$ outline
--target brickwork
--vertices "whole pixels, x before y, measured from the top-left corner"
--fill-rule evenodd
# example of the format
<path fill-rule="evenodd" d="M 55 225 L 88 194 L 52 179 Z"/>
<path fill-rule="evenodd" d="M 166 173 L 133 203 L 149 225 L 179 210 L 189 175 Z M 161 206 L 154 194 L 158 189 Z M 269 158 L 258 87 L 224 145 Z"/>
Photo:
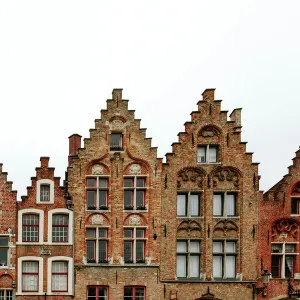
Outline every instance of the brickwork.
<path fill-rule="evenodd" d="M 7 173 L 2 171 L 2 164 L 0 164 L 0 235 L 1 241 L 1 246 L 6 246 L 3 250 L 0 261 L 0 289 L 7 289 L 15 291 L 16 277 L 16 247 L 15 249 L 16 243 L 15 235 L 16 231 L 16 202 L 17 192 L 12 190 L 12 182 L 7 180 Z"/>

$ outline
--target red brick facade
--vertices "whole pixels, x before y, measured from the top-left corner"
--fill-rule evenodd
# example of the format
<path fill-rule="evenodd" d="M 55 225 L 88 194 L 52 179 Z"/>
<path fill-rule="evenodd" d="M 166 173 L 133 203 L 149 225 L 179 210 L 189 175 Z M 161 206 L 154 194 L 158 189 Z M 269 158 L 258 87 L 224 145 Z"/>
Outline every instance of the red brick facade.
<path fill-rule="evenodd" d="M 264 195 L 259 189 L 258 163 L 252 162 L 252 153 L 246 152 L 246 142 L 241 142 L 241 109 L 235 109 L 228 118 L 227 111 L 221 111 L 221 100 L 214 99 L 214 89 L 207 89 L 198 103 L 198 110 L 191 113 L 191 120 L 185 123 L 185 131 L 178 134 L 178 141 L 172 144 L 172 152 L 166 154 L 166 163 L 157 157 L 157 149 L 151 146 L 151 139 L 146 137 L 146 129 L 140 127 L 140 119 L 135 119 L 133 110 L 128 110 L 128 100 L 122 99 L 122 89 L 114 89 L 106 109 L 101 111 L 101 118 L 95 120 L 95 126 L 81 148 L 81 136 L 75 133 L 69 137 L 69 148 L 68 165 L 64 186 L 60 186 L 60 178 L 54 176 L 54 169 L 48 166 L 49 158 L 43 157 L 26 195 L 21 202 L 16 202 L 16 192 L 11 191 L 11 183 L 7 181 L 0 164 L 0 238 L 3 244 L 8 240 L 9 256 L 7 266 L 0 266 L 0 291 L 6 289 L 19 299 L 32 299 L 145 300 L 194 300 L 287 299 L 288 293 L 300 288 L 299 230 L 300 218 L 300 150 L 298 150 L 287 175 Z M 263 284 L 261 276 L 265 269 L 273 275 L 267 286 Z"/>

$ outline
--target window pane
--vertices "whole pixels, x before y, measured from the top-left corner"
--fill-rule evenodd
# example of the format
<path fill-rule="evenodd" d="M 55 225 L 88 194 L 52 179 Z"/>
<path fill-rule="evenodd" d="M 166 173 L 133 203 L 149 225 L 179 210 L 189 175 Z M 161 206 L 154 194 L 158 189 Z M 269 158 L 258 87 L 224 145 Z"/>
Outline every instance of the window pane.
<path fill-rule="evenodd" d="M 127 238 L 132 238 L 133 237 L 132 234 L 132 229 L 128 229 L 124 230 L 124 237 Z"/>
<path fill-rule="evenodd" d="M 0 248 L 0 266 L 7 266 L 8 260 L 7 262 L 8 254 L 8 248 Z"/>
<path fill-rule="evenodd" d="M 197 255 L 193 255 L 191 256 L 190 257 L 189 265 L 190 271 L 190 277 L 199 277 L 200 275 L 200 257 Z"/>
<path fill-rule="evenodd" d="M 190 241 L 190 252 L 197 253 L 201 252 L 200 251 L 200 242 L 196 241 Z"/>
<path fill-rule="evenodd" d="M 95 238 L 96 236 L 96 229 L 94 228 L 90 228 L 86 229 L 86 237 L 89 238 Z"/>
<path fill-rule="evenodd" d="M 272 252 L 275 253 L 282 253 L 282 244 L 272 244 Z"/>
<path fill-rule="evenodd" d="M 223 277 L 222 274 L 222 268 L 223 270 L 222 264 L 223 260 L 222 256 L 213 256 L 213 277 L 217 278 L 221 278 Z"/>
<path fill-rule="evenodd" d="M 88 299 L 96 299 L 96 288 L 95 287 L 92 287 L 88 288 Z"/>
<path fill-rule="evenodd" d="M 134 191 L 126 191 L 125 189 L 124 194 L 124 202 L 125 208 L 128 206 L 132 206 L 133 192 Z"/>
<path fill-rule="evenodd" d="M 104 188 L 108 186 L 108 180 L 105 178 L 99 178 L 99 187 Z"/>
<path fill-rule="evenodd" d="M 145 179 L 143 178 L 137 178 L 136 181 L 136 187 L 144 187 L 145 185 Z"/>
<path fill-rule="evenodd" d="M 98 289 L 98 293 L 99 295 L 98 300 L 107 300 L 108 298 L 107 299 L 108 295 L 108 289 L 105 287 L 99 287 Z"/>
<path fill-rule="evenodd" d="M 106 260 L 107 258 L 107 241 L 101 240 L 99 242 L 99 261 L 102 262 Z"/>
<path fill-rule="evenodd" d="M 282 256 L 280 255 L 272 255 L 272 259 L 271 268 L 272 277 L 276 278 L 277 277 L 281 277 L 281 270 L 280 272 L 281 266 L 281 260 Z"/>
<path fill-rule="evenodd" d="M 101 209 L 101 206 L 106 206 L 107 204 L 107 191 L 104 191 L 100 190 L 99 193 L 99 205 Z"/>
<path fill-rule="evenodd" d="M 87 187 L 96 187 L 96 179 L 94 178 L 88 178 L 87 181 Z"/>
<path fill-rule="evenodd" d="M 213 242 L 213 253 L 222 253 L 223 251 L 223 242 Z"/>
<path fill-rule="evenodd" d="M 217 162 L 217 147 L 215 146 L 209 146 L 209 162 Z"/>
<path fill-rule="evenodd" d="M 236 242 L 231 242 L 227 241 L 226 244 L 226 252 L 229 253 L 235 253 L 236 251 Z"/>
<path fill-rule="evenodd" d="M 52 265 L 52 291 L 67 291 L 67 280 L 68 264 L 67 262 L 53 262 Z"/>
<path fill-rule="evenodd" d="M 0 247 L 4 246 L 8 246 L 8 237 L 2 237 L 4 236 L 1 237 L 0 235 Z"/>
<path fill-rule="evenodd" d="M 293 277 L 294 273 L 294 257 L 292 256 L 286 256 L 285 259 L 285 276 L 286 278 Z"/>
<path fill-rule="evenodd" d="M 142 206 L 144 206 L 144 191 L 141 191 L 137 190 L 136 193 L 136 205 L 137 207 Z"/>
<path fill-rule="evenodd" d="M 206 161 L 206 147 L 202 146 L 198 147 L 198 162 L 201 163 L 205 163 Z"/>
<path fill-rule="evenodd" d="M 226 199 L 226 214 L 229 216 L 234 216 L 236 214 L 235 211 L 235 202 L 236 204 L 235 198 L 235 194 L 227 194 Z"/>
<path fill-rule="evenodd" d="M 110 147 L 115 148 L 122 148 L 122 134 L 118 134 L 114 133 L 115 134 L 111 134 L 110 139 Z"/>
<path fill-rule="evenodd" d="M 186 196 L 188 195 L 182 194 L 178 194 L 177 197 L 177 215 L 180 216 L 185 216 L 187 215 L 186 210 Z"/>
<path fill-rule="evenodd" d="M 124 241 L 124 258 L 125 262 L 131 260 L 132 260 L 132 242 L 130 241 Z"/>
<path fill-rule="evenodd" d="M 213 215 L 216 216 L 222 216 L 222 195 L 218 194 L 214 194 L 213 205 Z"/>
<path fill-rule="evenodd" d="M 291 213 L 294 214 L 299 214 L 299 199 L 296 198 L 292 198 L 291 201 Z"/>
<path fill-rule="evenodd" d="M 134 182 L 132 178 L 124 178 L 124 187 L 133 187 L 133 182 Z"/>
<path fill-rule="evenodd" d="M 96 191 L 87 191 L 87 203 L 88 207 L 91 206 L 96 206 L 96 201 L 95 203 L 96 195 Z"/>
<path fill-rule="evenodd" d="M 90 261 L 96 262 L 94 261 L 96 258 L 95 251 L 96 241 L 94 240 L 90 241 L 92 240 L 88 240 L 86 241 L 87 247 L 87 258 L 88 262 L 92 262 Z"/>
<path fill-rule="evenodd" d="M 125 296 L 129 297 L 128 299 L 132 299 L 130 297 L 132 297 L 133 295 L 133 288 L 131 287 L 125 287 L 124 290 L 124 296 L 127 297 Z"/>
<path fill-rule="evenodd" d="M 23 271 L 22 278 L 22 290 L 25 291 L 37 291 L 38 287 L 38 262 L 23 262 L 22 265 L 22 273 Z"/>
<path fill-rule="evenodd" d="M 144 232 L 146 232 L 142 229 L 136 229 L 136 237 L 139 238 L 144 238 Z"/>
<path fill-rule="evenodd" d="M 288 253 L 294 253 L 295 251 L 295 244 L 285 244 L 285 252 Z"/>
<path fill-rule="evenodd" d="M 100 229 L 99 227 L 99 238 L 106 238 L 107 236 L 107 229 Z"/>
<path fill-rule="evenodd" d="M 138 288 L 135 288 L 135 300 L 144 300 L 144 288 L 140 287 L 136 287 Z"/>
<path fill-rule="evenodd" d="M 226 261 L 225 259 L 226 267 L 226 277 L 229 278 L 235 278 L 235 256 L 226 256 Z"/>
<path fill-rule="evenodd" d="M 177 252 L 182 252 L 180 253 L 184 252 L 183 253 L 187 252 L 187 242 L 185 241 L 177 241 Z"/>
<path fill-rule="evenodd" d="M 144 241 L 136 241 L 136 260 L 144 260 Z"/>
<path fill-rule="evenodd" d="M 43 201 L 49 201 L 50 199 L 50 185 L 48 184 L 44 184 L 40 185 L 40 200 Z"/>
<path fill-rule="evenodd" d="M 199 216 L 200 214 L 199 206 L 200 200 L 200 195 L 198 194 L 191 194 L 190 197 L 190 215 L 193 216 Z"/>
<path fill-rule="evenodd" d="M 177 255 L 177 277 L 186 277 L 186 256 L 182 255 Z"/>

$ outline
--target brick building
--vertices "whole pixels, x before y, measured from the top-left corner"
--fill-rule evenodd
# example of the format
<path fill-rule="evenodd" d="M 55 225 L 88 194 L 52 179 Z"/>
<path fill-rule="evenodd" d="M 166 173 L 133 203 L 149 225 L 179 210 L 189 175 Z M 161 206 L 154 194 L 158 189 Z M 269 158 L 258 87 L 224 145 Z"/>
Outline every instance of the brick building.
<path fill-rule="evenodd" d="M 31 178 L 32 182 L 31 186 L 27 188 L 27 196 L 23 196 L 21 202 L 17 202 L 17 216 L 16 229 L 17 241 L 16 245 L 17 253 L 17 299 L 27 300 L 32 299 L 47 299 L 60 300 L 72 298 L 74 287 L 73 282 L 73 211 L 66 208 L 65 193 L 65 188 L 60 185 L 60 178 L 54 176 L 54 168 L 48 166 L 49 161 L 49 157 L 41 157 L 41 166 L 36 168 L 36 176 Z"/>
<path fill-rule="evenodd" d="M 16 191 L 12 191 L 12 182 L 7 181 L 7 173 L 2 171 L 2 164 L 0 164 L 0 299 L 12 300 L 15 294 L 16 282 L 16 242 L 15 238 L 16 228 L 16 205 L 17 195 Z"/>
<path fill-rule="evenodd" d="M 85 139 L 82 148 L 80 135 L 74 134 L 69 137 L 69 149 L 68 164 L 64 186 L 60 186 L 60 178 L 54 176 L 54 168 L 49 167 L 49 157 L 41 157 L 41 165 L 36 170 L 36 175 L 21 202 L 16 202 L 16 194 L 0 168 L 0 300 L 31 299 L 146 300 L 194 300 L 287 299 L 288 293 L 300 288 L 299 234 L 300 198 L 300 149 L 296 154 L 288 175 L 263 195 L 259 190 L 258 163 L 252 162 L 252 153 L 246 152 L 246 142 L 241 142 L 241 109 L 235 109 L 228 118 L 228 111 L 221 111 L 221 100 L 215 100 L 214 89 L 207 89 L 198 103 L 198 110 L 191 113 L 191 120 L 184 124 L 185 130 L 178 134 L 178 141 L 172 144 L 172 152 L 166 154 L 166 163 L 157 157 L 157 149 L 151 146 L 151 139 L 146 137 L 146 129 L 140 127 L 140 119 L 135 119 L 133 110 L 128 110 L 128 100 L 122 99 L 122 89 L 114 89 L 105 109 L 101 111 L 101 118 L 95 120 L 95 128 L 90 129 L 90 137 Z M 264 285 L 261 274 L 265 271 L 273 273 L 268 285 Z"/>

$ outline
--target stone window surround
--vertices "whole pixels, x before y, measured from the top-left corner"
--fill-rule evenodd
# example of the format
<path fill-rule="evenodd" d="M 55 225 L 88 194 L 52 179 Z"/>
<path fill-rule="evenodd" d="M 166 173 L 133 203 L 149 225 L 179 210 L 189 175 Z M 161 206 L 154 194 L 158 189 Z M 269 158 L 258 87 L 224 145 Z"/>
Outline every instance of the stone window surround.
<path fill-rule="evenodd" d="M 36 184 L 36 203 L 39 204 L 54 204 L 54 181 L 53 181 L 49 179 L 40 179 L 42 180 L 38 180 Z M 42 184 L 49 184 L 50 186 L 50 200 L 48 201 L 41 201 L 40 198 L 40 188 Z"/>
<path fill-rule="evenodd" d="M 43 244 L 44 234 L 44 211 L 39 209 L 31 208 L 27 208 L 29 209 L 23 209 L 18 211 L 18 242 L 15 244 L 28 244 L 32 245 L 37 244 L 35 245 L 42 244 Z M 35 214 L 39 216 L 39 241 L 37 242 L 23 242 L 22 239 L 22 228 L 23 222 L 22 222 L 24 213 L 25 214 Z"/>
<path fill-rule="evenodd" d="M 47 264 L 48 268 L 47 273 L 47 295 L 73 295 L 73 260 L 71 257 L 63 256 L 55 256 L 48 258 Z M 66 292 L 52 292 L 51 288 L 52 286 L 52 262 L 56 262 L 54 261 L 67 262 L 68 264 L 68 291 Z"/>
<path fill-rule="evenodd" d="M 17 277 L 18 283 L 18 287 L 16 295 L 44 295 L 43 288 L 43 259 L 42 257 L 32 256 L 24 256 L 18 258 L 18 272 Z M 38 284 L 38 292 L 23 292 L 22 289 L 22 263 L 27 261 L 34 261 L 39 263 Z"/>

